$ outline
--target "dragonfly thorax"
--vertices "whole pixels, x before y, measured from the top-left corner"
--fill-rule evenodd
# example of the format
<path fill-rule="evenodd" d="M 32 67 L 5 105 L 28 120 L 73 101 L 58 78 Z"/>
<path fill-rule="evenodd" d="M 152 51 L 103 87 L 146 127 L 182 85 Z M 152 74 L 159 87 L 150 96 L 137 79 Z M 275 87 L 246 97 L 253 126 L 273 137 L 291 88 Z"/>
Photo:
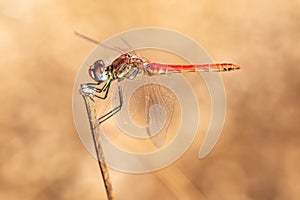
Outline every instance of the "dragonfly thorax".
<path fill-rule="evenodd" d="M 114 60 L 111 65 L 113 69 L 112 71 L 113 77 L 115 77 L 122 80 L 125 79 L 133 79 L 138 75 L 140 74 L 144 65 L 145 61 L 141 58 L 137 57 L 136 55 L 132 55 L 128 53 L 124 54 L 123 54 Z"/>

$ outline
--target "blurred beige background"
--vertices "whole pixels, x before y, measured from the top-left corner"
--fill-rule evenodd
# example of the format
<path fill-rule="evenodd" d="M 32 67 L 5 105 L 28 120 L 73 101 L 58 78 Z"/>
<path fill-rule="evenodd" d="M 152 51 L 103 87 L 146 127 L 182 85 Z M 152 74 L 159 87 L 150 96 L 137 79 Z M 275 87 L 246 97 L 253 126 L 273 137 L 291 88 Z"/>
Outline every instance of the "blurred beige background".
<path fill-rule="evenodd" d="M 112 181 L 117 199 L 196 199 L 265 200 L 300 199 L 300 170 L 299 99 L 299 63 L 300 1 L 234 1 L 150 1 L 59 1 L 21 1 L 0 1 L 0 75 L 1 81 L 0 150 L 0 199 L 106 199 L 96 160 L 89 155 L 79 140 L 73 123 L 71 103 L 73 82 L 83 60 L 95 46 L 74 36 L 74 30 L 87 34 L 99 40 L 103 40 L 112 35 L 129 29 L 150 26 L 164 27 L 176 30 L 190 36 L 202 45 L 216 62 L 229 61 L 244 66 L 241 72 L 222 75 L 227 93 L 227 117 L 221 138 L 211 154 L 203 160 L 197 160 L 198 146 L 193 145 L 174 165 L 154 173 L 138 175 L 126 174 L 111 170 Z"/>

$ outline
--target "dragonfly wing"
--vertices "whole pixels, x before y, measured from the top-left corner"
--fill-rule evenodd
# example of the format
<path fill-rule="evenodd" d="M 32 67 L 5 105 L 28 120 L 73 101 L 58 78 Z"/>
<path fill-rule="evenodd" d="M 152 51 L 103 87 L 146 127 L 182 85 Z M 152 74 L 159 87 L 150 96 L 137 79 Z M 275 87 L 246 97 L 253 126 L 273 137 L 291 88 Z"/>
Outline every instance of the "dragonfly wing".
<path fill-rule="evenodd" d="M 147 77 L 143 77 L 148 81 L 143 85 L 145 106 L 146 122 L 146 127 L 148 135 L 152 141 L 155 146 L 160 147 L 164 144 L 167 135 L 167 131 L 170 125 L 173 116 L 174 108 L 176 101 L 176 97 L 170 89 L 168 88 L 175 84 L 174 83 L 170 76 L 160 76 L 151 77 Z"/>

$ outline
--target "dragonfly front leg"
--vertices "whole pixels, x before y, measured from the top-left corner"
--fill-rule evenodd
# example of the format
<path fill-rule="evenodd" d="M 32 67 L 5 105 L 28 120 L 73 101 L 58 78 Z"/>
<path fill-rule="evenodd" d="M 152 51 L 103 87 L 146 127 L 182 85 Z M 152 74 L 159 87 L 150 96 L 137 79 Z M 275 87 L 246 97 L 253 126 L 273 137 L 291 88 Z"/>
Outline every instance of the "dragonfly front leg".
<path fill-rule="evenodd" d="M 100 89 L 99 88 L 99 93 L 105 92 L 105 95 L 103 97 L 96 95 L 94 95 L 98 98 L 102 99 L 106 99 L 111 85 L 112 80 L 108 80 L 110 81 L 108 82 Z"/>
<path fill-rule="evenodd" d="M 94 86 L 97 85 L 101 84 L 99 83 L 92 83 L 82 84 L 81 87 L 81 93 L 88 94 L 89 94 L 96 97 L 100 99 L 106 99 L 108 95 L 109 90 L 111 85 L 112 80 L 108 80 L 110 81 L 106 82 L 102 88 L 98 88 Z M 102 94 L 100 93 L 104 93 L 105 92 L 104 96 L 100 96 L 95 93 L 97 93 Z"/>
<path fill-rule="evenodd" d="M 99 118 L 98 119 L 98 125 L 99 125 L 114 115 L 121 110 L 123 102 L 122 91 L 120 84 L 120 81 L 118 81 L 118 85 L 119 101 L 119 105 L 104 115 Z"/>

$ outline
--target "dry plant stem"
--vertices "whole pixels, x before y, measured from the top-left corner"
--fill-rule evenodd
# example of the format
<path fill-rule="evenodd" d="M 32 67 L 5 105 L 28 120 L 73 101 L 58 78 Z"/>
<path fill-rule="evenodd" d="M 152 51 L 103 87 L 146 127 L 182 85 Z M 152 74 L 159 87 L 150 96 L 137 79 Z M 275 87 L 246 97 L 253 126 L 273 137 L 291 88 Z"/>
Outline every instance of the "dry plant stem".
<path fill-rule="evenodd" d="M 111 182 L 109 175 L 108 169 L 105 163 L 105 161 L 103 151 L 101 145 L 101 141 L 98 130 L 99 128 L 96 112 L 95 103 L 93 99 L 90 95 L 86 94 L 82 94 L 84 100 L 88 115 L 90 126 L 91 131 L 93 139 L 95 149 L 101 173 L 104 183 L 107 195 L 108 200 L 114 200 L 114 199 Z"/>

